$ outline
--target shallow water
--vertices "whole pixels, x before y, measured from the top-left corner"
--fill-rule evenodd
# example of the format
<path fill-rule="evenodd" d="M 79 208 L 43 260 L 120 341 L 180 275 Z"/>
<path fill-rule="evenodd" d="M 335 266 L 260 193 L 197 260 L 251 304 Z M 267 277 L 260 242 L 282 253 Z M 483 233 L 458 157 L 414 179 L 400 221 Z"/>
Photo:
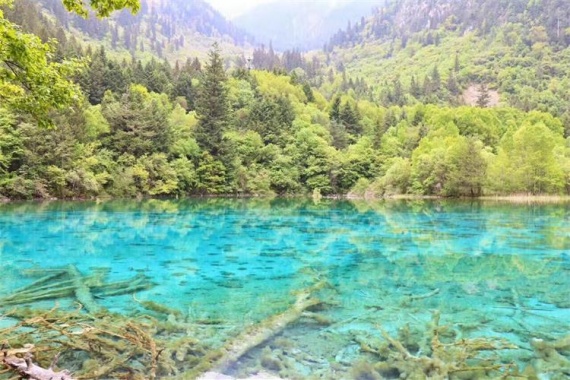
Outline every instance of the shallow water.
<path fill-rule="evenodd" d="M 34 281 L 46 269 L 75 265 L 85 277 L 101 268 L 108 268 L 107 281 L 127 280 L 141 273 L 151 278 L 155 286 L 135 294 L 97 299 L 100 306 L 129 316 L 141 312 L 140 301 L 151 300 L 178 310 L 189 320 L 214 320 L 234 328 L 218 331 L 220 344 L 238 330 L 287 309 L 295 301 L 295 292 L 323 279 L 332 285 L 323 295 L 330 306 L 320 312 L 333 323 L 325 328 L 306 320 L 291 326 L 279 338 L 266 344 L 271 350 L 296 349 L 306 360 L 297 359 L 284 375 L 300 377 L 318 374 L 332 378 L 350 377 L 349 366 L 365 357 L 358 343 L 363 339 L 380 339 L 379 326 L 395 337 L 408 328 L 419 340 L 435 309 L 441 313 L 441 324 L 448 325 L 456 338 L 502 337 L 520 348 L 501 353 L 500 362 L 514 362 L 523 368 L 534 359 L 529 339 L 555 340 L 570 333 L 570 204 L 524 205 L 462 201 L 449 202 L 403 201 L 368 203 L 354 203 L 342 201 L 244 200 L 213 199 L 209 200 L 169 200 L 92 202 L 13 203 L 0 206 L 0 298 Z M 268 353 L 260 349 L 246 356 L 235 371 L 242 375 L 259 367 L 259 356 Z M 54 300 L 43 300 L 31 306 L 53 308 Z M 59 300 L 60 307 L 73 307 L 73 299 Z"/>

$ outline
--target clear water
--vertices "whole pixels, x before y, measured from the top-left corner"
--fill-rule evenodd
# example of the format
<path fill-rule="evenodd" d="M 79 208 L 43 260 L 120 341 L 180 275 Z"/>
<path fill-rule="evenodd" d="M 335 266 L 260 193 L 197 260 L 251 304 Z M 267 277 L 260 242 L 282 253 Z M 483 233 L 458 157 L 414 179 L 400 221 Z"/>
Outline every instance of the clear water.
<path fill-rule="evenodd" d="M 352 203 L 344 201 L 254 200 L 168 200 L 91 202 L 13 203 L 0 206 L 0 298 L 36 279 L 29 274 L 74 263 L 85 276 L 100 268 L 109 268 L 108 281 L 127 280 L 142 272 L 157 285 L 136 295 L 137 301 L 152 300 L 177 309 L 190 320 L 219 320 L 237 330 L 284 310 L 295 301 L 294 292 L 324 278 L 335 289 L 326 295 L 331 306 L 321 312 L 334 323 L 326 328 L 309 322 L 292 325 L 276 342 L 267 342 L 274 349 L 285 340 L 312 359 L 299 364 L 296 371 L 307 374 L 341 372 L 363 356 L 356 343 L 358 336 L 377 335 L 378 324 L 395 336 L 405 327 L 421 329 L 431 319 L 433 310 L 441 311 L 441 322 L 455 331 L 457 337 L 502 337 L 521 348 L 507 351 L 502 361 L 515 360 L 522 368 L 533 359 L 530 338 L 556 339 L 570 333 L 570 204 L 522 205 L 461 201 Z M 141 310 L 130 294 L 97 300 L 105 309 L 129 315 Z M 243 368 L 256 366 L 255 351 L 243 360 Z M 33 307 L 53 307 L 54 300 L 36 302 Z M 61 307 L 72 306 L 73 300 L 60 300 Z M 220 330 L 220 343 L 232 333 Z"/>

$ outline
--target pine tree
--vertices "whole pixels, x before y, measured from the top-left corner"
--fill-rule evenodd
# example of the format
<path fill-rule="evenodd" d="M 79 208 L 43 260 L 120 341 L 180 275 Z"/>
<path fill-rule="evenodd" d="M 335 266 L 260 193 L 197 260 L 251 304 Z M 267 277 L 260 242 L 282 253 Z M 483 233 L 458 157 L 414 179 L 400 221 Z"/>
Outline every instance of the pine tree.
<path fill-rule="evenodd" d="M 410 84 L 410 93 L 417 99 L 419 99 L 421 95 L 421 89 L 419 84 L 418 84 L 416 79 L 415 76 L 412 76 Z"/>
<path fill-rule="evenodd" d="M 308 83 L 304 83 L 302 88 L 304 93 L 305 93 L 308 102 L 314 102 L 315 100 L 315 98 L 312 90 L 309 84 Z"/>
<path fill-rule="evenodd" d="M 486 84 L 481 84 L 479 87 L 478 92 L 479 94 L 476 103 L 478 107 L 484 108 L 488 106 L 490 101 L 490 97 L 489 90 Z"/>
<path fill-rule="evenodd" d="M 206 65 L 205 68 L 196 100 L 196 109 L 199 121 L 195 133 L 196 140 L 201 148 L 205 151 L 208 152 L 215 158 L 219 157 L 221 153 L 222 136 L 228 125 L 229 111 L 228 92 L 226 86 L 226 74 L 224 70 L 223 63 L 218 45 L 214 44 L 212 49 L 209 54 L 209 61 Z"/>
<path fill-rule="evenodd" d="M 348 133 L 358 135 L 361 133 L 361 128 L 359 124 L 359 116 L 355 106 L 354 110 L 349 103 L 350 102 L 346 102 L 341 108 L 340 113 L 340 120 L 345 127 Z"/>
<path fill-rule="evenodd" d="M 329 115 L 330 120 L 333 121 L 339 122 L 340 120 L 340 110 L 341 100 L 340 96 L 337 96 L 333 101 Z"/>
<path fill-rule="evenodd" d="M 459 94 L 460 90 L 454 73 L 450 72 L 448 77 L 446 86 L 448 91 L 454 96 Z"/>
<path fill-rule="evenodd" d="M 441 77 L 439 73 L 438 67 L 439 66 L 435 65 L 432 72 L 431 77 L 431 83 L 433 88 L 435 92 L 439 91 L 441 84 Z"/>
<path fill-rule="evenodd" d="M 195 92 L 192 85 L 192 79 L 191 75 L 187 72 L 182 72 L 177 78 L 174 82 L 172 93 L 173 97 L 183 97 L 186 102 L 186 110 L 194 110 L 194 94 Z"/>
<path fill-rule="evenodd" d="M 454 68 L 454 70 L 456 73 L 459 72 L 460 68 L 460 64 L 459 55 L 457 52 L 455 55 Z"/>

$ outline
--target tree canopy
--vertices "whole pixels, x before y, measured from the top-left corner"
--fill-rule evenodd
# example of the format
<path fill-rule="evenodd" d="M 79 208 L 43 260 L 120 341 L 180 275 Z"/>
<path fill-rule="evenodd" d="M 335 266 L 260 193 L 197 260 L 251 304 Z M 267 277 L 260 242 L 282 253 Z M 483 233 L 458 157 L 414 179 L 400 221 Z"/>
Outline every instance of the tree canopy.
<path fill-rule="evenodd" d="M 137 12 L 140 7 L 140 0 L 90 0 L 89 5 L 98 17 L 107 17 L 114 11 L 126 8 L 128 8 L 133 12 Z M 68 10 L 84 16 L 84 17 L 88 15 L 89 9 L 86 5 L 84 0 L 62 0 L 63 3 Z"/>
<path fill-rule="evenodd" d="M 298 52 L 278 53 L 256 49 L 255 62 L 268 67 L 250 67 L 242 56 L 231 62 L 215 45 L 205 62 L 195 59 L 175 63 L 155 58 L 120 60 L 105 46 L 84 49 L 66 38 L 65 31 L 41 28 L 50 24 L 44 19 L 28 20 L 36 36 L 5 17 L 32 17 L 16 3 L 14 13 L 4 7 L 0 17 L 0 198 L 32 198 L 176 196 L 214 194 L 250 195 L 329 194 L 377 195 L 410 194 L 458 197 L 513 193 L 570 194 L 570 117 L 565 117 L 568 80 L 554 75 L 565 72 L 564 60 L 534 67 L 545 57 L 568 54 L 533 45 L 524 51 L 526 64 L 499 70 L 500 85 L 494 82 L 492 70 L 474 64 L 466 58 L 478 45 L 471 35 L 442 28 L 438 46 L 434 35 L 424 50 L 420 43 L 429 33 L 423 30 L 389 52 L 395 60 L 374 58 L 374 67 L 396 62 L 407 63 L 386 71 L 383 84 L 368 85 L 381 74 L 355 77 L 349 72 L 368 69 L 365 56 L 356 68 L 334 60 L 344 53 L 320 61 L 317 55 L 308 60 Z M 478 105 L 467 106 L 459 97 L 467 84 L 483 94 Z M 496 104 L 496 89 L 505 86 L 521 90 L 521 97 L 504 97 Z M 466 48 L 437 61 L 432 55 L 453 48 L 453 43 L 465 42 Z M 521 58 L 508 49 L 491 63 L 501 65 Z M 435 62 L 421 67 L 426 75 L 408 75 L 414 69 L 412 62 Z M 491 46 L 498 46 L 509 25 L 492 35 Z M 546 41 L 540 30 L 534 30 L 533 39 Z M 44 42 L 56 36 L 60 43 Z M 394 42 L 379 44 L 382 50 Z"/>
<path fill-rule="evenodd" d="M 45 43 L 36 35 L 22 32 L 21 28 L 5 18 L 3 10 L 0 8 L 0 98 L 4 106 L 17 112 L 28 114 L 37 120 L 43 127 L 51 124 L 50 114 L 53 110 L 66 108 L 81 101 L 82 95 L 76 85 L 70 80 L 73 75 L 77 74 L 82 65 L 82 61 L 77 59 L 69 59 L 58 62 L 54 56 L 56 41 Z M 127 7 L 136 12 L 139 6 L 139 0 L 92 0 L 90 4 L 98 16 L 107 16 L 113 11 Z M 87 16 L 87 9 L 83 0 L 62 0 L 69 10 Z M 12 6 L 14 0 L 0 0 L 0 7 L 8 7 Z"/>

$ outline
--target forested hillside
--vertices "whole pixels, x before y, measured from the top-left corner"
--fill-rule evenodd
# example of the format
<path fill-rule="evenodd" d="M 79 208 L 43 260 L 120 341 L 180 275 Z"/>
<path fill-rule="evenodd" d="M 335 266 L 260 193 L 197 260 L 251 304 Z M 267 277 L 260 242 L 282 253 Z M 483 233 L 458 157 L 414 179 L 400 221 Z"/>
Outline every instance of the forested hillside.
<path fill-rule="evenodd" d="M 136 197 L 140 196 L 342 194 L 377 196 L 400 194 L 459 196 L 524 193 L 570 194 L 570 148 L 565 120 L 569 81 L 565 70 L 568 60 L 553 60 L 568 54 L 567 43 L 551 30 L 550 15 L 528 15 L 531 24 L 544 32 L 540 41 L 526 40 L 528 34 L 516 32 L 524 25 L 505 10 L 501 23 L 485 31 L 473 21 L 457 17 L 450 27 L 442 4 L 456 2 L 430 1 L 420 16 L 406 15 L 406 0 L 395 3 L 360 24 L 347 41 L 331 43 L 326 52 L 305 56 L 293 50 L 280 55 L 265 49 L 256 49 L 251 66 L 243 60 L 227 71 L 221 51 L 214 46 L 207 59 L 167 60 L 116 59 L 104 47 L 86 49 L 61 35 L 59 48 L 48 56 L 54 65 L 68 63 L 71 56 L 85 57 L 84 65 L 65 73 L 78 86 L 76 101 L 62 100 L 63 108 L 53 103 L 47 111 L 22 106 L 25 99 L 0 90 L 0 97 L 13 100 L 0 105 L 0 195 L 7 198 Z M 481 90 L 475 106 L 462 105 L 461 92 L 473 84 L 486 91 L 498 90 L 502 103 L 492 108 Z M 35 93 L 10 76 L 10 52 L 1 52 L 0 79 L 30 95 Z M 433 13 L 443 19 L 424 24 L 420 18 Z M 518 9 L 520 0 L 501 2 L 505 9 Z M 381 19 L 386 29 L 377 35 L 372 27 Z M 515 43 L 503 43 L 507 29 Z M 62 34 L 55 25 L 50 35 Z M 24 29 L 35 31 L 29 24 Z"/>
<path fill-rule="evenodd" d="M 345 70 L 347 76 L 368 78 L 375 99 L 385 104 L 413 104 L 418 102 L 444 105 L 475 104 L 481 94 L 483 104 L 488 105 L 487 93 L 498 94 L 501 104 L 525 110 L 541 110 L 562 118 L 567 128 L 570 124 L 570 49 L 570 7 L 567 1 L 554 0 L 534 1 L 519 0 L 499 1 L 420 1 L 403 0 L 390 2 L 387 6 L 378 8 L 373 16 L 365 21 L 335 34 L 324 49 L 329 63 Z"/>
<path fill-rule="evenodd" d="M 217 41 L 228 54 L 240 54 L 249 49 L 249 45 L 253 43 L 253 37 L 236 27 L 204 1 L 200 0 L 142 0 L 140 10 L 134 15 L 128 10 L 123 10 L 108 18 L 100 19 L 93 17 L 85 18 L 67 11 L 60 0 L 41 0 L 37 2 L 26 0 L 16 2 L 16 7 L 32 8 L 37 4 L 65 30 L 95 48 L 102 44 L 108 49 L 126 58 L 133 56 L 139 59 L 148 59 L 154 57 L 182 61 L 195 56 L 205 57 L 212 44 Z M 30 9 L 15 13 L 31 13 Z M 28 20 L 21 20 L 28 24 Z"/>

